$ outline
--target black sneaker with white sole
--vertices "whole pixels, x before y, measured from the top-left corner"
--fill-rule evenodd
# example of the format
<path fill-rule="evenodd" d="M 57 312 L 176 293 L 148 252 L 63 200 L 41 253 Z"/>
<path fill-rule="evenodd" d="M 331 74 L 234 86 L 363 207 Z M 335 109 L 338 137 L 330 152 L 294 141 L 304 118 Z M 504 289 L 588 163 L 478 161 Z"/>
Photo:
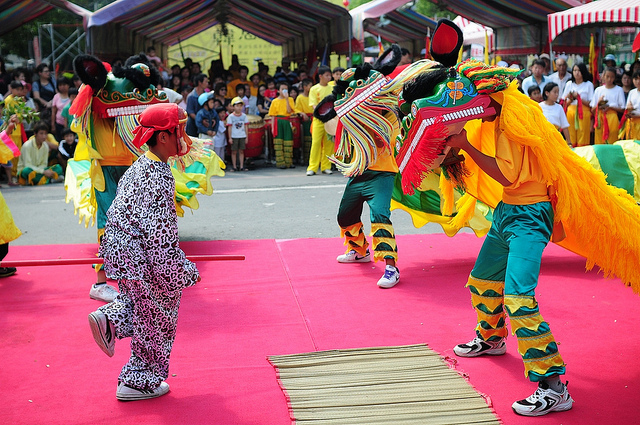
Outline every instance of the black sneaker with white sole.
<path fill-rule="evenodd" d="M 541 381 L 533 394 L 525 399 L 517 401 L 512 405 L 513 411 L 517 414 L 525 416 L 540 416 L 557 411 L 566 411 L 571 409 L 574 401 L 568 392 L 567 384 L 562 384 L 562 392 L 557 392 L 550 388 L 547 382 Z"/>
<path fill-rule="evenodd" d="M 502 355 L 506 353 L 506 349 L 505 337 L 495 341 L 485 341 L 478 337 L 465 344 L 460 344 L 454 347 L 454 353 L 461 357 L 475 357 L 483 355 Z"/>

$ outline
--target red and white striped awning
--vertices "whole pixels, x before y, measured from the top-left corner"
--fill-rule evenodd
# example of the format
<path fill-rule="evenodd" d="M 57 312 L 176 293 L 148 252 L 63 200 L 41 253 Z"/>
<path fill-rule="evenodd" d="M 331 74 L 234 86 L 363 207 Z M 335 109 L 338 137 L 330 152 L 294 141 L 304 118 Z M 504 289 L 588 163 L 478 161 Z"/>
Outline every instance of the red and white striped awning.
<path fill-rule="evenodd" d="M 550 43 L 561 33 L 566 30 L 577 26 L 601 24 L 604 26 L 608 23 L 640 25 L 640 0 L 598 0 L 564 11 L 547 15 L 548 23 L 549 41 Z"/>

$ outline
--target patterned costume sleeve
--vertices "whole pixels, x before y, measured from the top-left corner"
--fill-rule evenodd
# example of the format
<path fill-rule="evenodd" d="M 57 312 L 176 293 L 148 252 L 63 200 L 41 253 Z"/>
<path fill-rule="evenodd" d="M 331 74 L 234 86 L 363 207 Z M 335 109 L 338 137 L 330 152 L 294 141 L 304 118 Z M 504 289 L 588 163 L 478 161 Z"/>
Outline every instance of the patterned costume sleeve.
<path fill-rule="evenodd" d="M 151 161 L 150 166 L 142 180 L 146 180 L 144 189 L 149 195 L 148 200 L 149 204 L 145 206 L 148 215 L 140 220 L 145 240 L 145 249 L 147 260 L 152 270 L 152 275 L 155 282 L 170 291 L 194 285 L 199 277 L 199 273 L 194 263 L 188 260 L 179 246 L 177 219 L 173 196 L 175 191 L 175 183 L 169 167 L 166 163 Z"/>

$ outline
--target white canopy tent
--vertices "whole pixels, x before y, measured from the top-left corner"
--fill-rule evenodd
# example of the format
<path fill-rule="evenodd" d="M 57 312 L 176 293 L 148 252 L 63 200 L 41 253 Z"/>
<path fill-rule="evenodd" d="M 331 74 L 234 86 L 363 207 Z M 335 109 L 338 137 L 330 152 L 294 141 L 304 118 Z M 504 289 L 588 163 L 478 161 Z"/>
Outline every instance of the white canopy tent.
<path fill-rule="evenodd" d="M 493 46 L 493 29 L 489 27 L 473 22 L 461 16 L 458 16 L 452 21 L 463 31 L 464 45 L 478 44 L 485 45 L 485 32 L 489 38 L 489 46 Z"/>
<path fill-rule="evenodd" d="M 569 29 L 580 26 L 598 26 L 603 27 L 609 24 L 620 25 L 640 25 L 640 0 L 598 0 L 565 11 L 549 14 L 547 18 L 548 22 L 549 43 L 551 44 L 555 38 L 563 32 Z"/>

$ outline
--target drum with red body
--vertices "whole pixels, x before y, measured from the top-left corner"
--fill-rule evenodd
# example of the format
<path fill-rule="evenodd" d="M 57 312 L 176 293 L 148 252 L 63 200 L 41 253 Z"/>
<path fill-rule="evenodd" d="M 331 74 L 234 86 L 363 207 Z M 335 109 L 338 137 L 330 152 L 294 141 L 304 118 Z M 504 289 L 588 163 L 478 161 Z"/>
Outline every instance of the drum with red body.
<path fill-rule="evenodd" d="M 293 114 L 288 118 L 291 124 L 293 136 L 293 148 L 300 148 L 302 144 L 302 130 L 301 121 L 299 115 Z"/>
<path fill-rule="evenodd" d="M 265 124 L 263 119 L 257 115 L 247 115 L 248 122 L 246 127 L 247 133 L 246 147 L 244 153 L 245 157 L 249 158 L 258 157 L 263 153 L 264 147 L 264 132 Z"/>

